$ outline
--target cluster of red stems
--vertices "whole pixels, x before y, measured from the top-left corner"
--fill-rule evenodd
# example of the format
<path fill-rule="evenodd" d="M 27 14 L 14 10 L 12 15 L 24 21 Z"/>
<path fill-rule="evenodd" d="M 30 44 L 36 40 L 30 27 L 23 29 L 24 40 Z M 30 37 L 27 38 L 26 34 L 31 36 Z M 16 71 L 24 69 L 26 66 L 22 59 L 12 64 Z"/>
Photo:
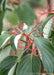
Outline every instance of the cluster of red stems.
<path fill-rule="evenodd" d="M 19 59 L 27 50 L 28 48 L 31 52 L 32 53 L 28 54 L 28 56 L 33 54 L 34 55 L 38 57 L 39 57 L 39 53 L 38 55 L 37 51 L 42 51 L 41 50 L 40 48 L 40 50 L 37 48 L 38 47 L 34 45 L 34 39 L 29 35 L 32 33 L 36 31 L 35 37 L 36 36 L 38 35 L 36 34 L 42 33 L 46 34 L 43 32 L 38 31 L 38 27 L 41 26 L 45 26 L 43 24 L 39 25 L 39 24 L 36 20 L 34 23 L 36 26 L 37 27 L 33 30 L 27 35 L 23 29 L 24 24 L 21 24 L 20 28 L 18 30 L 18 26 L 16 27 L 11 26 L 11 31 L 9 33 L 13 35 L 19 35 L 19 31 L 22 30 L 23 33 L 21 35 L 26 37 L 28 41 L 20 40 L 19 39 L 18 45 L 18 49 L 14 52 L 13 56 L 15 56 L 16 53 L 22 50 L 19 49 L 24 48 L 24 51 L 20 54 Z M 40 14 L 42 15 L 41 16 L 45 14 L 50 14 L 50 13 L 54 14 L 54 10 L 50 9 L 49 5 L 48 8 L 45 9 L 49 9 L 49 12 L 44 11 L 46 10 L 40 10 L 44 12 Z M 21 43 L 24 43 L 28 45 L 26 46 L 21 46 Z M 30 49 L 30 47 L 32 44 L 32 49 Z M 14 33 L 13 31 L 14 29 Z M 53 17 L 53 19 L 54 19 L 54 18 Z"/>
<path fill-rule="evenodd" d="M 51 9 L 50 5 L 47 5 L 49 6 L 44 9 L 38 9 L 43 12 L 40 13 L 39 11 L 40 16 L 39 17 L 40 20 L 42 18 L 40 17 L 46 14 L 48 16 L 50 14 L 54 14 L 54 10 L 52 9 Z M 52 18 L 54 22 L 54 17 L 53 19 L 50 15 L 49 18 Z M 46 10 L 47 10 L 47 11 L 46 12 Z"/>
<path fill-rule="evenodd" d="M 25 49 L 21 54 L 19 57 L 21 57 L 27 50 L 28 48 L 31 52 L 31 54 L 28 54 L 28 56 L 32 54 L 38 57 L 39 57 L 39 55 L 35 53 L 38 51 L 41 51 L 36 48 L 38 47 L 34 45 L 34 39 L 29 35 L 32 33 L 35 31 L 36 31 L 36 34 L 33 36 L 37 36 L 37 34 L 42 33 L 46 34 L 43 32 L 38 31 L 38 27 L 40 26 L 38 22 L 34 22 L 36 23 L 36 28 L 33 30 L 27 35 L 23 29 L 24 24 L 21 24 L 20 28 L 18 30 L 18 26 L 16 27 L 11 26 L 11 30 L 8 32 L 12 35 L 19 35 L 20 33 L 19 32 L 21 29 L 23 33 L 21 35 L 26 37 L 28 41 L 20 40 L 19 39 L 18 45 L 18 49 L 15 51 L 13 57 L 17 52 L 22 51 L 19 49 L 24 48 Z M 23 43 L 27 44 L 27 46 L 21 46 L 22 42 Z M 30 47 L 32 44 L 32 49 L 30 49 Z M 43 26 L 42 24 L 41 26 Z M 13 33 L 13 31 L 14 31 L 14 32 Z"/>

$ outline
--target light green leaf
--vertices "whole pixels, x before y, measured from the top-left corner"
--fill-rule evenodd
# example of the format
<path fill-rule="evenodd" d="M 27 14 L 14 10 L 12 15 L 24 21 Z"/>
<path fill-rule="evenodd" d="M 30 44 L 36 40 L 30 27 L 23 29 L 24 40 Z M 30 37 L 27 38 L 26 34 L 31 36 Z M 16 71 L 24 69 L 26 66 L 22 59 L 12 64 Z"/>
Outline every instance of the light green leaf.
<path fill-rule="evenodd" d="M 2 34 L 4 35 L 0 35 L 0 48 L 3 47 L 10 38 L 11 37 L 10 34 Z"/>
<path fill-rule="evenodd" d="M 9 46 L 5 48 L 0 51 L 0 62 L 5 58 L 8 56 L 9 56 L 10 50 L 10 46 Z"/>
<path fill-rule="evenodd" d="M 16 75 L 27 75 L 25 74 L 31 75 L 29 74 L 33 75 L 34 74 L 35 75 L 39 73 L 40 71 L 40 61 L 38 57 L 32 55 L 27 57 L 22 58 L 21 62 L 18 64 L 16 72 Z"/>
<path fill-rule="evenodd" d="M 18 22 L 18 18 L 15 12 L 13 11 L 6 11 L 5 16 L 5 18 L 3 19 L 5 19 L 10 23 L 14 25 L 16 25 Z"/>
<path fill-rule="evenodd" d="M 35 38 L 34 41 L 35 45 L 37 45 L 38 49 L 41 49 L 40 54 L 41 52 L 42 62 L 44 66 L 44 67 L 48 73 L 53 73 L 53 69 L 54 65 L 53 67 L 54 63 L 54 49 L 50 43 L 49 40 L 48 40 L 44 38 Z"/>
<path fill-rule="evenodd" d="M 52 26 L 53 19 L 51 19 L 47 23 L 44 28 L 44 27 L 43 32 L 45 32 L 43 33 L 44 38 L 48 38 L 51 35 L 51 26 Z M 46 33 L 44 34 L 44 33 Z"/>

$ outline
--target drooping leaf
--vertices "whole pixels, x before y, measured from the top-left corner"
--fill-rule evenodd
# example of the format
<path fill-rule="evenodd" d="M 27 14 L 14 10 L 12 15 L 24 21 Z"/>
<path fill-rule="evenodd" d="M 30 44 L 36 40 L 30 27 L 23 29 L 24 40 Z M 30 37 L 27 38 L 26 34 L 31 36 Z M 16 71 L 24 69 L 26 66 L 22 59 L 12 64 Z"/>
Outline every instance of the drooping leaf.
<path fill-rule="evenodd" d="M 40 70 L 40 62 L 39 58 L 32 55 L 27 57 L 22 58 L 21 62 L 18 64 L 16 72 L 16 75 L 27 75 L 25 74 L 31 75 L 29 74 L 33 75 L 32 74 L 36 75 L 34 74 L 39 74 Z"/>
<path fill-rule="evenodd" d="M 10 38 L 11 37 L 10 34 L 2 34 L 4 35 L 0 35 L 0 48 L 4 46 L 5 44 Z"/>
<path fill-rule="evenodd" d="M 8 73 L 8 75 L 14 75 L 14 74 L 16 67 L 16 63 L 10 70 Z"/>
<path fill-rule="evenodd" d="M 3 75 L 7 75 L 10 69 L 13 67 L 17 60 L 17 57 L 15 57 L 9 56 L 5 58 L 0 64 L 0 71 L 1 71 L 5 74 Z"/>
<path fill-rule="evenodd" d="M 20 22 L 21 20 L 22 22 L 27 24 L 28 25 L 32 25 L 34 21 L 34 14 L 32 8 L 28 6 L 24 5 L 22 5 L 18 6 L 18 9 L 16 11 L 17 14 Z"/>
<path fill-rule="evenodd" d="M 21 34 L 17 35 L 14 39 L 14 43 L 16 50 L 18 46 L 18 42 L 22 35 Z"/>
<path fill-rule="evenodd" d="M 54 70 L 53 66 L 54 68 L 53 64 L 54 66 L 54 49 L 50 43 L 49 40 L 48 40 L 44 38 L 35 38 L 34 41 L 35 45 L 37 45 L 38 49 L 41 49 L 41 51 L 40 51 L 42 59 L 41 59 L 44 66 L 44 67 L 48 73 L 53 73 L 53 68 Z"/>
<path fill-rule="evenodd" d="M 18 44 L 19 39 L 21 38 L 21 34 L 19 35 L 13 35 L 10 40 L 10 44 L 11 44 L 12 51 L 17 51 L 19 49 Z M 24 48 L 21 48 L 20 51 L 16 52 L 16 55 L 19 56 L 24 50 Z M 19 45 L 24 46 L 25 46 L 25 43 L 22 43 Z"/>

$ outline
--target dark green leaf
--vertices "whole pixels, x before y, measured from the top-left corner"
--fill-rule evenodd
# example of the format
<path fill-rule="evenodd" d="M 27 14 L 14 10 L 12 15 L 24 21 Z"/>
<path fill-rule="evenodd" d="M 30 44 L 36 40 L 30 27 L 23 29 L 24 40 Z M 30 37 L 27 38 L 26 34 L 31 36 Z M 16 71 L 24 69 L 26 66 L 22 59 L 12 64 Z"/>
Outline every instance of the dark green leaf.
<path fill-rule="evenodd" d="M 13 50 L 16 51 L 16 46 L 15 48 L 14 41 L 15 35 L 13 35 L 10 40 L 10 43 Z"/>
<path fill-rule="evenodd" d="M 50 40 L 48 40 L 44 38 L 35 38 L 34 42 L 35 44 L 36 46 L 37 44 L 38 49 L 41 49 L 40 53 L 43 65 L 44 65 L 44 67 L 48 73 L 52 73 L 53 71 L 53 69 L 54 65 L 53 67 L 54 63 L 54 49 L 51 45 L 49 41 Z"/>
<path fill-rule="evenodd" d="M 17 60 L 17 57 L 8 56 L 8 57 L 3 60 L 0 64 L 0 71 L 1 71 L 5 74 L 3 75 L 7 75 L 10 69 L 13 67 Z"/>
<path fill-rule="evenodd" d="M 2 71 L 0 71 L 0 75 L 4 75 Z"/>
<path fill-rule="evenodd" d="M 48 17 L 44 20 L 43 25 L 45 26 L 47 23 L 51 18 L 48 18 Z"/>
<path fill-rule="evenodd" d="M 3 0 L 0 0 L 0 5 L 2 1 Z"/>
<path fill-rule="evenodd" d="M 8 75 L 16 75 L 16 72 L 15 74 L 16 70 L 16 65 L 18 64 L 15 64 L 10 70 L 8 73 Z"/>
<path fill-rule="evenodd" d="M 6 0 L 1 0 L 0 9 L 1 11 L 5 11 L 6 7 Z"/>
<path fill-rule="evenodd" d="M 29 0 L 30 5 L 33 7 L 35 7 L 39 5 L 39 6 L 43 4 L 44 2 L 44 0 Z"/>
<path fill-rule="evenodd" d="M 34 21 L 34 14 L 32 8 L 28 6 L 22 5 L 20 5 L 16 11 L 17 14 L 20 22 L 21 20 L 22 22 L 27 24 L 28 25 L 32 25 Z"/>
<path fill-rule="evenodd" d="M 54 14 L 50 13 L 52 14 L 47 15 L 53 17 L 54 17 Z"/>
<path fill-rule="evenodd" d="M 52 43 L 54 47 L 54 35 L 52 38 Z"/>
<path fill-rule="evenodd" d="M 0 9 L 1 11 L 1 6 L 2 0 L 0 0 Z"/>
<path fill-rule="evenodd" d="M 0 35 L 2 30 L 3 24 L 3 16 L 4 16 L 3 12 L 0 11 Z"/>
<path fill-rule="evenodd" d="M 0 0 L 0 34 L 1 36 L 1 32 L 3 27 L 3 20 L 4 14 L 6 7 L 6 0 Z"/>
<path fill-rule="evenodd" d="M 34 75 L 38 74 L 39 75 L 38 73 L 40 72 L 40 61 L 38 57 L 31 55 L 32 56 L 24 57 L 18 65 L 17 67 L 16 74 L 17 75 L 28 75 L 26 74 L 31 75 L 29 74 L 33 75 L 34 73 Z"/>

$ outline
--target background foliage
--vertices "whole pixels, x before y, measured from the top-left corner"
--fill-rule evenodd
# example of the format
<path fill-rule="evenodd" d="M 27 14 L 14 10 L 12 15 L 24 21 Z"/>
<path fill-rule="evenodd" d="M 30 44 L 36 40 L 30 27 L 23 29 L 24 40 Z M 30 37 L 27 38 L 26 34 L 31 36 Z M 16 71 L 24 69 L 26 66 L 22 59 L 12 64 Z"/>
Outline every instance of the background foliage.
<path fill-rule="evenodd" d="M 45 20 L 40 22 L 38 21 L 38 17 L 34 14 L 34 9 L 31 9 L 37 7 L 37 5 L 41 6 L 42 4 L 43 2 L 44 4 L 44 0 L 20 0 L 20 2 L 18 1 L 13 1 L 13 2 L 10 0 L 9 1 L 5 0 L 0 0 L 0 75 L 24 75 L 28 74 L 28 75 L 32 74 L 31 75 L 35 74 L 33 75 L 41 75 L 39 74 L 43 72 L 40 71 L 46 72 L 44 73 L 48 73 L 48 75 L 51 75 L 54 71 L 54 22 L 53 24 L 54 20 L 54 10 L 52 10 L 52 12 L 47 8 L 48 11 L 46 12 L 51 12 L 46 14 L 48 14 Z M 32 49 L 32 51 L 28 49 L 25 52 L 25 48 L 22 47 L 20 50 L 21 51 L 17 51 L 19 48 L 19 41 L 29 42 L 28 39 L 29 37 L 32 42 L 33 40 L 33 42 L 29 48 Z M 35 48 L 36 49 L 37 47 L 37 51 L 36 52 L 35 50 L 35 54 L 39 55 L 39 57 L 34 55 L 34 52 L 32 55 L 33 48 Z M 28 43 L 21 43 L 21 46 L 25 46 L 26 48 L 27 44 Z M 29 35 L 31 31 L 32 32 L 36 27 L 36 31 L 35 31 L 28 36 L 28 33 Z M 22 56 L 19 59 L 19 57 L 21 54 Z M 25 33 L 24 35 L 23 33 L 23 29 Z M 37 34 L 37 36 L 35 36 L 33 35 Z M 28 56 L 28 54 L 31 54 L 31 55 Z M 42 11 L 44 11 L 43 9 Z M 53 15 L 52 13 L 53 11 Z M 6 26 L 7 24 L 7 28 Z M 19 28 L 19 32 L 18 30 Z M 38 31 L 38 35 L 37 33 Z M 39 24 L 39 27 L 38 25 Z"/>

